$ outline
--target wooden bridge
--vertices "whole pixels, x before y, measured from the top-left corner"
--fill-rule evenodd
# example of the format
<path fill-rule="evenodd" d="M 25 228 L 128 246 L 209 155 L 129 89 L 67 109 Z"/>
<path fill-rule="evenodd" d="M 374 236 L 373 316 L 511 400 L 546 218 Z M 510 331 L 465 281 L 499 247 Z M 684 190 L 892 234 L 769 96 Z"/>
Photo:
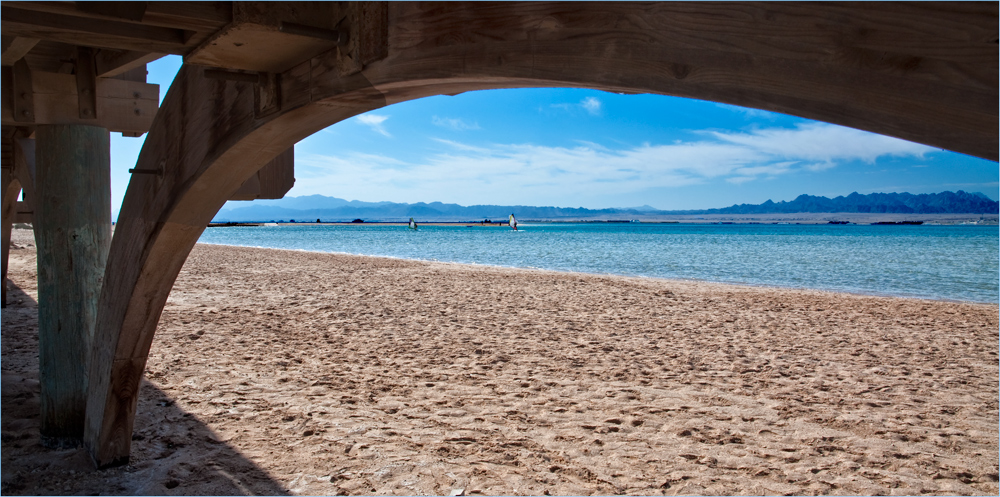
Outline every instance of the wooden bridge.
<path fill-rule="evenodd" d="M 128 461 L 139 384 L 161 312 L 181 266 L 208 223 L 228 199 L 281 198 L 294 183 L 294 143 L 343 119 L 394 103 L 429 96 L 495 88 L 572 87 L 681 96 L 774 111 L 875 132 L 996 161 L 998 156 L 998 11 L 997 2 L 753 3 L 588 3 L 170 2 L 7 2 L 2 2 L 3 249 L 4 303 L 11 222 L 32 220 L 37 243 L 42 436 L 54 443 L 84 441 L 99 467 Z M 146 137 L 111 238 L 109 132 Z M 159 87 L 146 83 L 145 64 L 167 54 L 183 55 L 184 64 L 159 107 Z"/>

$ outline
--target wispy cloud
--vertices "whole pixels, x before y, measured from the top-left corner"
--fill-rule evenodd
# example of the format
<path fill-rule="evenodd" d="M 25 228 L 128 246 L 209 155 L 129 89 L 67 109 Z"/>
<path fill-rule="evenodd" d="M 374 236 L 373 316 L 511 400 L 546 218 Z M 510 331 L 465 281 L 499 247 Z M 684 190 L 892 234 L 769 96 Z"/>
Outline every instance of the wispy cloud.
<path fill-rule="evenodd" d="M 306 155 L 297 160 L 312 177 L 308 184 L 311 191 L 300 190 L 297 194 L 322 193 L 329 194 L 350 184 L 355 196 L 369 198 L 404 198 L 414 190 L 449 192 L 449 201 L 471 203 L 510 200 L 512 195 L 522 198 L 542 198 L 554 191 L 571 191 L 582 196 L 630 193 L 647 189 L 723 181 L 736 184 L 793 174 L 813 174 L 849 161 L 873 162 L 885 156 L 921 156 L 936 149 L 896 139 L 826 124 L 809 124 L 791 128 L 764 129 L 748 132 L 713 132 L 696 141 L 665 144 L 649 144 L 615 149 L 580 141 L 578 146 L 562 147 L 521 144 L 472 145 L 450 140 L 436 139 L 444 148 L 418 161 L 403 161 L 376 154 L 349 153 L 335 156 Z M 498 199 L 483 198 L 483 192 L 496 191 Z"/>
<path fill-rule="evenodd" d="M 602 105 L 601 101 L 595 97 L 586 97 L 580 103 L 581 107 L 589 113 L 593 115 L 598 115 L 601 113 Z"/>
<path fill-rule="evenodd" d="M 478 123 L 468 123 L 459 118 L 442 118 L 436 115 L 432 117 L 432 122 L 434 125 L 458 131 L 471 130 L 477 130 L 481 129 Z"/>
<path fill-rule="evenodd" d="M 602 103 L 600 99 L 591 96 L 585 98 L 578 103 L 560 103 L 550 104 L 551 108 L 559 109 L 564 111 L 573 112 L 578 112 L 581 110 L 596 116 L 601 115 L 602 109 Z"/>
<path fill-rule="evenodd" d="M 759 119 L 764 118 L 773 120 L 781 115 L 779 114 L 763 110 L 720 103 L 716 103 L 716 106 L 727 110 L 742 114 L 747 118 Z"/>
<path fill-rule="evenodd" d="M 361 123 L 371 128 L 375 131 L 387 137 L 391 137 L 391 134 L 384 128 L 383 124 L 389 117 L 389 116 L 373 114 L 363 114 L 355 118 Z"/>

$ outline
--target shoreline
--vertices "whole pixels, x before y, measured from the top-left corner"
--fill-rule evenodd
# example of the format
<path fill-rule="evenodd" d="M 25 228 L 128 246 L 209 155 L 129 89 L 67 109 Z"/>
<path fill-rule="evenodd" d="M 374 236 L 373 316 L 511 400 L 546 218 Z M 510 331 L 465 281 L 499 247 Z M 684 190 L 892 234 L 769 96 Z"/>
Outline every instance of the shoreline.
<path fill-rule="evenodd" d="M 872 225 L 880 223 L 895 223 L 918 222 L 931 226 L 947 226 L 964 225 L 997 226 L 1000 221 L 1000 214 L 992 213 L 918 214 L 884 213 L 773 213 L 771 214 L 686 214 L 649 216 L 639 214 L 627 219 L 611 216 L 582 219 L 519 219 L 518 223 L 527 224 L 545 223 L 560 224 L 580 223 L 584 224 L 599 223 L 627 224 L 633 220 L 640 221 L 636 224 L 793 224 L 817 225 L 838 224 L 845 222 L 860 225 Z M 409 221 L 370 221 L 366 220 L 360 223 L 342 221 L 317 223 L 308 222 L 244 221 L 210 223 L 210 226 L 224 227 L 228 225 L 263 225 L 268 223 L 293 226 L 304 225 L 384 225 L 405 226 Z M 419 225 L 455 226 L 459 225 L 482 226 L 481 221 L 460 220 L 424 221 L 414 218 Z M 505 220 L 489 224 L 494 227 L 507 226 Z"/>
<path fill-rule="evenodd" d="M 931 301 L 935 302 L 958 303 L 978 305 L 991 305 L 1000 306 L 1000 302 L 992 302 L 954 299 L 942 297 L 930 297 L 899 294 L 883 293 L 875 291 L 851 290 L 786 286 L 761 283 L 731 282 L 696 279 L 672 278 L 653 276 L 616 274 L 617 273 L 591 273 L 580 271 L 568 271 L 535 267 L 508 266 L 493 264 L 485 264 L 470 262 L 442 261 L 426 259 L 419 259 L 382 255 L 359 254 L 347 252 L 310 250 L 306 249 L 293 249 L 257 246 L 234 245 L 204 242 L 200 241 L 196 244 L 226 247 L 311 253 L 318 254 L 330 254 L 416 262 L 436 264 L 449 264 L 474 267 L 485 267 L 501 269 L 547 272 L 555 274 L 564 274 L 603 277 L 632 278 L 641 280 L 645 279 L 670 283 L 687 283 L 741 287 L 764 290 L 769 289 L 780 290 L 829 293 L 835 295 L 848 295 L 866 297 L 876 297 Z"/>
<path fill-rule="evenodd" d="M 36 279 L 34 248 L 26 231 L 11 251 L 11 301 L 3 313 L 3 494 L 354 495 L 543 495 L 907 494 L 997 495 L 998 487 L 998 306 L 783 289 L 482 266 L 300 251 L 197 244 L 179 275 L 160 318 L 140 394 L 129 466 L 93 472 L 82 449 L 49 450 L 39 446 Z"/>

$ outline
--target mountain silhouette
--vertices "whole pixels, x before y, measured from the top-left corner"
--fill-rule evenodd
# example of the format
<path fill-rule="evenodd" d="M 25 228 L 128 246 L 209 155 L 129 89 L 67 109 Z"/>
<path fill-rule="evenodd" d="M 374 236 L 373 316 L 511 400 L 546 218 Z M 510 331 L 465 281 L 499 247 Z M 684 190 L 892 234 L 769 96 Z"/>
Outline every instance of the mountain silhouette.
<path fill-rule="evenodd" d="M 930 194 L 890 193 L 875 193 L 864 195 L 858 193 L 830 198 L 803 194 L 791 201 L 774 202 L 769 200 L 761 204 L 739 204 L 724 208 L 697 210 L 657 210 L 647 205 L 639 207 L 596 209 L 543 206 L 501 205 L 479 205 L 465 206 L 435 202 L 406 203 L 349 201 L 340 198 L 315 195 L 272 200 L 256 201 L 245 207 L 225 208 L 216 215 L 214 222 L 251 222 L 296 220 L 309 221 L 320 219 L 325 222 L 349 221 L 362 218 L 367 221 L 405 221 L 411 217 L 425 221 L 467 221 L 487 219 L 501 220 L 513 212 L 519 219 L 562 220 L 593 219 L 629 219 L 640 216 L 708 214 L 862 213 L 881 214 L 895 213 L 912 214 L 996 214 L 1000 209 L 1000 204 L 981 193 L 945 192 Z"/>

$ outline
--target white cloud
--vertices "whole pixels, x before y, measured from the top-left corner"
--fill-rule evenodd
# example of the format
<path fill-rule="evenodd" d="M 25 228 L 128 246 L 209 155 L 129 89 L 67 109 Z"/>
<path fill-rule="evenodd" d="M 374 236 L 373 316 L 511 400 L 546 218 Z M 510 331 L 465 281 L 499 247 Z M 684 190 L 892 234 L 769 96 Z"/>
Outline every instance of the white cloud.
<path fill-rule="evenodd" d="M 755 119 L 764 118 L 773 120 L 781 115 L 779 114 L 759 109 L 744 107 L 733 105 L 720 103 L 716 103 L 717 107 L 743 114 L 747 118 L 753 118 Z"/>
<path fill-rule="evenodd" d="M 747 133 L 732 133 L 712 132 L 713 136 L 722 141 L 745 146 L 765 154 L 799 160 L 830 162 L 840 160 L 860 160 L 871 163 L 880 156 L 921 156 L 936 149 L 924 145 L 844 127 L 821 123 L 811 123 L 792 128 L 776 128 L 759 130 Z"/>
<path fill-rule="evenodd" d="M 432 123 L 438 126 L 447 128 L 458 131 L 471 130 L 476 130 L 481 129 L 477 122 L 470 124 L 459 118 L 442 118 L 435 115 L 432 118 Z"/>
<path fill-rule="evenodd" d="M 391 134 L 384 128 L 383 124 L 389 117 L 389 116 L 373 114 L 363 114 L 356 117 L 359 122 L 370 127 L 375 131 L 387 137 L 391 137 Z"/>
<path fill-rule="evenodd" d="M 580 105 L 588 112 L 593 115 L 599 115 L 601 111 L 602 105 L 601 101 L 594 97 L 586 97 L 581 101 Z"/>
<path fill-rule="evenodd" d="M 796 173 L 805 174 L 832 168 L 842 162 L 856 160 L 872 162 L 880 157 L 897 155 L 920 156 L 935 149 L 899 140 L 825 124 L 812 124 L 793 128 L 776 128 L 737 133 L 709 132 L 699 141 L 658 145 L 650 144 L 615 149 L 580 141 L 578 146 L 559 147 L 524 144 L 473 145 L 437 138 L 443 149 L 417 161 L 404 161 L 377 154 L 348 153 L 335 156 L 309 155 L 297 159 L 309 182 L 296 188 L 296 194 L 334 194 L 349 185 L 354 198 L 391 199 L 415 201 L 414 191 L 437 199 L 466 204 L 491 203 L 510 203 L 519 199 L 551 198 L 552 191 L 574 192 L 578 197 L 623 194 L 654 188 L 673 187 L 722 180 L 735 184 Z"/>
<path fill-rule="evenodd" d="M 586 97 L 578 103 L 562 103 L 550 104 L 551 109 L 552 108 L 558 109 L 569 112 L 578 112 L 582 110 L 592 115 L 600 115 L 602 110 L 602 101 L 595 97 Z"/>

